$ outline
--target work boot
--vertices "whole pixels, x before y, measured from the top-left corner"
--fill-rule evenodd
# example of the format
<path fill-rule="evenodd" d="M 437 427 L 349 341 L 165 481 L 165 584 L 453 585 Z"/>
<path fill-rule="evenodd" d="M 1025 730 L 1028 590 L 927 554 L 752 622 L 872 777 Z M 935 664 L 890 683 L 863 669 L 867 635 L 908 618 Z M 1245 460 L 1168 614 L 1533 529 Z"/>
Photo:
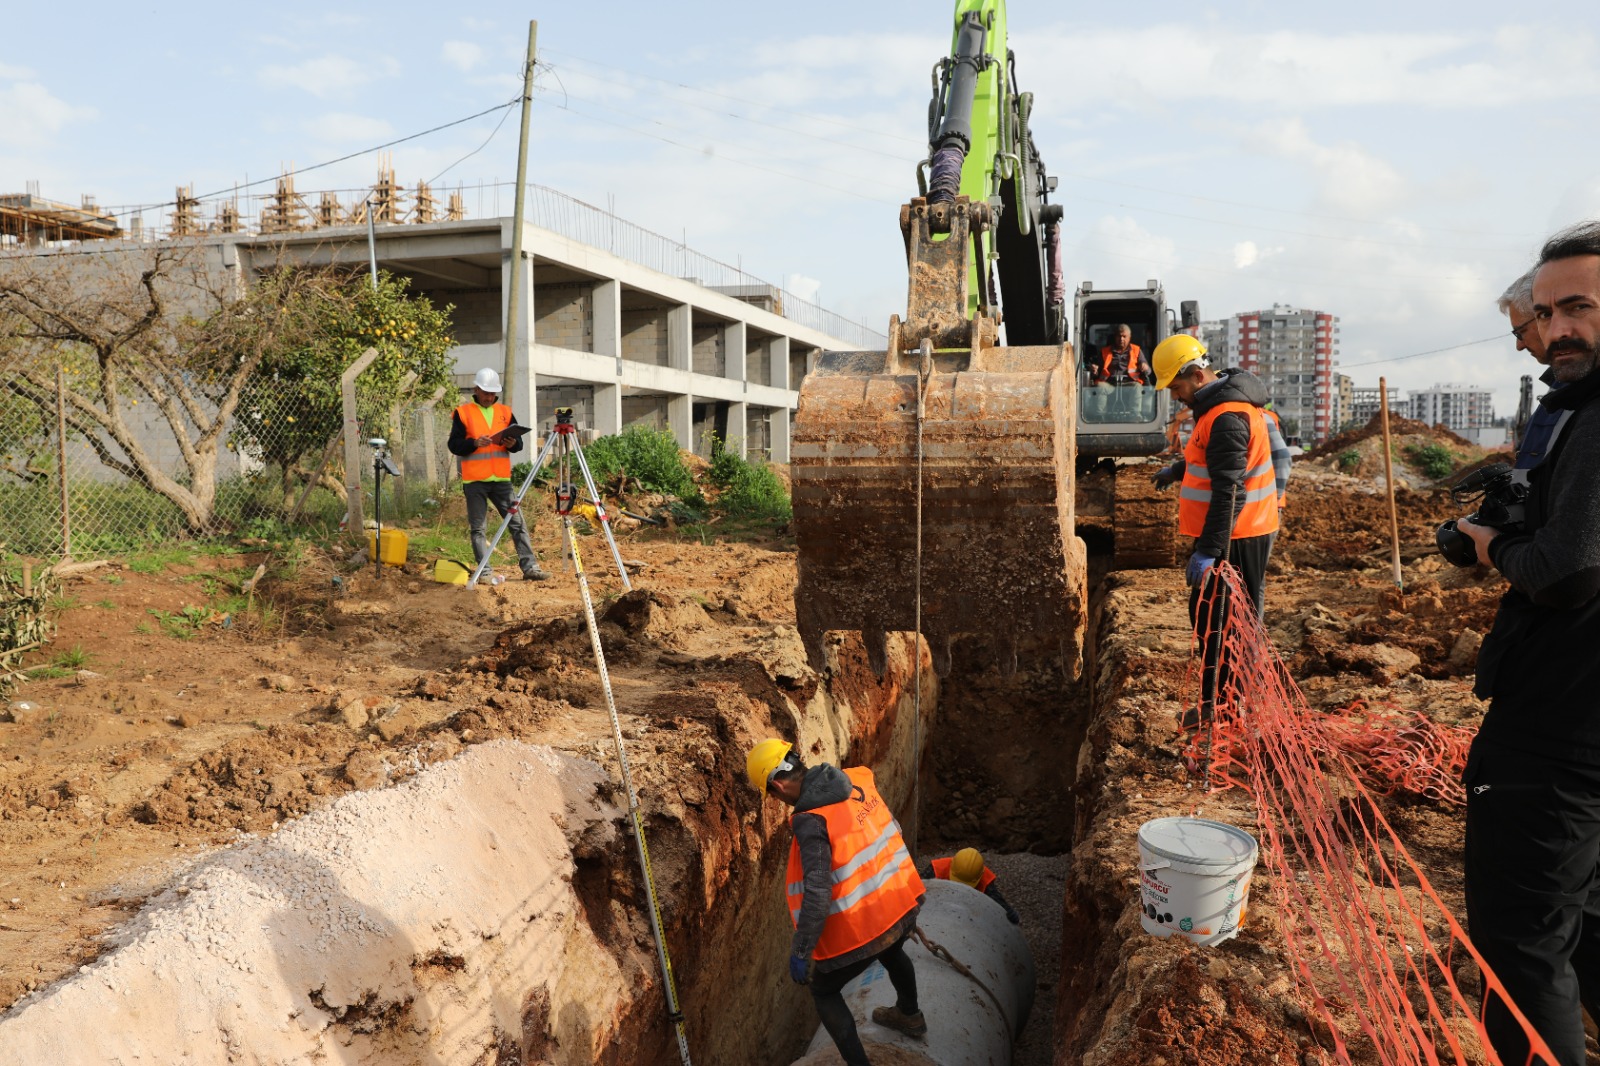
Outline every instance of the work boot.
<path fill-rule="evenodd" d="M 551 577 L 550 573 L 537 565 L 530 568 L 523 570 L 523 579 L 531 581 L 543 581 L 547 580 Z"/>
<path fill-rule="evenodd" d="M 901 1012 L 897 1005 L 885 1007 L 881 1006 L 873 1008 L 872 1020 L 877 1024 L 900 1032 L 914 1038 L 924 1038 L 928 1027 L 921 1011 L 908 1015 Z"/>

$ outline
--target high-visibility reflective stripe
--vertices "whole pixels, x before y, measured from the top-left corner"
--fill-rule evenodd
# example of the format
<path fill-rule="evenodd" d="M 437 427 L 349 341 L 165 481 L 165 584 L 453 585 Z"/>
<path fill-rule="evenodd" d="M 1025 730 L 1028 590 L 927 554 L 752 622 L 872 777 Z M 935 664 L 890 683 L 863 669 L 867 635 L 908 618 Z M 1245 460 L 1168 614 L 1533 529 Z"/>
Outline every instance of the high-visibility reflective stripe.
<path fill-rule="evenodd" d="M 833 871 L 832 880 L 836 884 L 846 881 L 860 868 L 873 860 L 886 848 L 891 845 L 898 831 L 897 827 L 891 822 L 870 845 L 855 856 L 847 863 Z"/>
<path fill-rule="evenodd" d="M 1187 473 L 1193 474 L 1197 478 L 1203 480 L 1210 480 L 1209 469 L 1203 465 L 1186 463 L 1185 469 Z"/>
<path fill-rule="evenodd" d="M 830 906 L 830 913 L 839 913 L 850 908 L 898 874 L 901 862 L 910 863 L 909 855 L 905 847 L 901 845 L 891 857 L 884 867 L 849 893 L 833 901 Z"/>

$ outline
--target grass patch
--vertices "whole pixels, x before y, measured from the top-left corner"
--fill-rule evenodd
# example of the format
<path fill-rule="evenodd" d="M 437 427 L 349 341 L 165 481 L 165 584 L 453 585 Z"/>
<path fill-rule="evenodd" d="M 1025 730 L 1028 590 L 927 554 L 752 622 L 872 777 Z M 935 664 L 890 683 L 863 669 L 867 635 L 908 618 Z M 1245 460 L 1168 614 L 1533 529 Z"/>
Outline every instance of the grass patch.
<path fill-rule="evenodd" d="M 1337 464 L 1342 471 L 1352 471 L 1359 467 L 1361 460 L 1361 453 L 1355 449 L 1350 449 L 1341 453 L 1337 458 Z"/>
<path fill-rule="evenodd" d="M 144 574 L 154 574 L 165 570 L 171 566 L 190 565 L 194 560 L 194 552 L 189 546 L 159 548 L 131 555 L 126 561 L 127 567 L 134 572 Z"/>
<path fill-rule="evenodd" d="M 71 649 L 60 653 L 53 659 L 53 665 L 74 671 L 85 668 L 94 656 L 81 645 L 76 645 Z"/>
<path fill-rule="evenodd" d="M 1456 468 L 1458 460 L 1454 452 L 1442 444 L 1430 444 L 1425 446 L 1411 446 L 1406 451 L 1408 461 L 1430 479 L 1439 480 L 1449 476 Z"/>
<path fill-rule="evenodd" d="M 113 610 L 117 608 L 117 604 L 109 599 L 104 599 L 94 604 L 96 607 L 107 610 Z"/>

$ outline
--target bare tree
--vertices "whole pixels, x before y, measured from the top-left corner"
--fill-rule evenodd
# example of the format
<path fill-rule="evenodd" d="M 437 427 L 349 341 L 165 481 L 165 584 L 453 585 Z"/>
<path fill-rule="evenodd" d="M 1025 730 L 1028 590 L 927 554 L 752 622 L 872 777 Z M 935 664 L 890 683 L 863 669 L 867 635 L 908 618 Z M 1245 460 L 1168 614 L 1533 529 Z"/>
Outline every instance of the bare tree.
<path fill-rule="evenodd" d="M 334 283 L 326 273 L 280 269 L 246 290 L 197 244 L 166 244 L 153 248 L 0 257 L 0 388 L 55 418 L 58 366 L 66 370 L 66 421 L 71 432 L 91 448 L 105 466 L 173 502 L 194 534 L 214 532 L 218 457 L 243 386 L 269 349 L 313 335 L 316 301 L 300 299 L 305 293 Z M 183 470 L 170 473 L 152 452 L 132 409 L 144 399 L 154 406 L 175 442 Z"/>

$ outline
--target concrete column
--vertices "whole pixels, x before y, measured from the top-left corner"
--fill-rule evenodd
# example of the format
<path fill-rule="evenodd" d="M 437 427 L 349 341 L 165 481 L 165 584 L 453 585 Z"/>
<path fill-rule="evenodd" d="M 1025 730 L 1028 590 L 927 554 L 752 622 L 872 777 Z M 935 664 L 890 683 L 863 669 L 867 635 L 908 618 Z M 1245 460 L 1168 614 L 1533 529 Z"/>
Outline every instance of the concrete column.
<path fill-rule="evenodd" d="M 729 405 L 727 435 L 725 445 L 741 457 L 748 457 L 748 404 L 744 402 L 736 402 Z"/>
<path fill-rule="evenodd" d="M 774 463 L 790 463 L 790 438 L 791 410 L 780 407 L 772 410 L 769 427 L 771 458 Z"/>
<path fill-rule="evenodd" d="M 693 396 L 688 394 L 668 395 L 667 408 L 668 425 L 681 449 L 693 451 Z"/>
<path fill-rule="evenodd" d="M 668 366 L 672 368 L 692 372 L 692 326 L 691 309 L 689 305 L 675 305 L 667 309 L 668 347 Z"/>
<path fill-rule="evenodd" d="M 513 345 L 515 371 L 511 392 L 501 397 L 501 401 L 511 407 L 515 418 L 522 425 L 537 426 L 537 384 L 532 362 L 532 346 L 534 342 L 534 285 L 532 256 L 525 251 L 522 275 L 522 288 L 518 303 L 518 323 L 508 323 L 509 336 L 506 343 Z M 509 306 L 511 263 L 511 252 L 505 249 L 502 253 L 502 301 L 501 320 L 505 319 Z"/>
<path fill-rule="evenodd" d="M 622 386 L 615 384 L 602 384 L 596 383 L 593 387 L 593 407 L 594 429 L 601 436 L 619 434 L 622 430 Z"/>
<path fill-rule="evenodd" d="M 771 379 L 767 384 L 786 389 L 797 388 L 799 383 L 791 383 L 789 379 L 789 338 L 780 335 L 769 342 L 769 360 Z"/>
<path fill-rule="evenodd" d="M 741 321 L 734 321 L 723 328 L 723 342 L 725 353 L 725 375 L 728 379 L 743 382 L 747 385 L 747 337 L 746 324 Z"/>
<path fill-rule="evenodd" d="M 619 361 L 619 374 L 622 351 L 621 332 L 621 283 L 615 280 L 602 280 L 595 283 L 593 290 L 593 349 L 595 354 L 616 357 Z"/>

